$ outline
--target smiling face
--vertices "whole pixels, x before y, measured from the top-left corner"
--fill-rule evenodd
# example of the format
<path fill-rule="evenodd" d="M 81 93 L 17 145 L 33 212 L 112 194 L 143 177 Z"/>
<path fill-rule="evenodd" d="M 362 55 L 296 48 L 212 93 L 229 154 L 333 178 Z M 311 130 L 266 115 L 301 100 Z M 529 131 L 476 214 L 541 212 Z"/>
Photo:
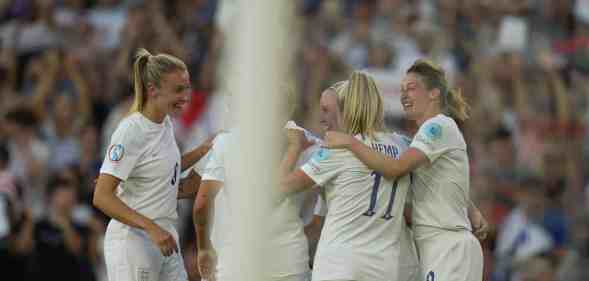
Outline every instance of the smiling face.
<path fill-rule="evenodd" d="M 337 95 L 334 90 L 330 89 L 326 89 L 322 94 L 320 100 L 320 123 L 321 127 L 324 132 L 329 131 L 341 131 L 341 124 L 340 119 L 341 114 L 338 107 L 337 102 Z"/>
<path fill-rule="evenodd" d="M 417 120 L 422 118 L 431 107 L 434 100 L 439 93 L 439 90 L 435 89 L 428 90 L 427 87 L 419 75 L 414 73 L 408 73 L 403 79 L 401 87 L 401 103 L 408 119 L 411 120 Z"/>
<path fill-rule="evenodd" d="M 158 109 L 163 113 L 176 116 L 182 113 L 183 108 L 189 101 L 191 90 L 191 86 L 188 72 L 185 70 L 178 70 L 163 75 L 159 87 L 152 85 L 149 86 L 149 90 L 150 98 L 152 98 Z"/>

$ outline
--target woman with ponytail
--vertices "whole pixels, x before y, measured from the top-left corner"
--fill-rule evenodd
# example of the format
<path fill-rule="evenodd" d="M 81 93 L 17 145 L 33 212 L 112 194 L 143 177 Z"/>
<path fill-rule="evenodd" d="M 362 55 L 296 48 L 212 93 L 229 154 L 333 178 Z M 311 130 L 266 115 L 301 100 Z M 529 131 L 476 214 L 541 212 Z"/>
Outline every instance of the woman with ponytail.
<path fill-rule="evenodd" d="M 179 180 L 181 170 L 191 165 L 203 156 L 209 148 L 198 148 L 181 158 L 175 139 L 170 115 L 180 114 L 184 104 L 188 102 L 191 86 L 186 66 L 181 60 L 166 54 L 151 55 L 146 49 L 140 49 L 137 53 L 133 67 L 134 101 L 129 114 L 120 123 L 111 137 L 110 144 L 100 171 L 94 194 L 93 204 L 111 218 L 105 235 L 104 250 L 108 279 L 112 281 L 143 280 L 187 280 L 187 275 L 178 246 L 178 234 L 176 230 L 177 214 L 177 198 L 194 197 L 201 178 L 193 175 L 183 182 Z"/>
<path fill-rule="evenodd" d="M 307 190 L 318 185 L 327 205 L 327 213 L 315 255 L 312 276 L 313 281 L 368 280 L 387 280 L 404 281 L 399 260 L 402 247 L 400 241 L 406 240 L 408 230 L 403 217 L 403 212 L 410 181 L 409 176 L 385 178 L 371 170 L 349 151 L 341 149 L 332 149 L 320 148 L 312 155 L 310 160 L 300 168 L 294 167 L 307 143 L 303 130 L 289 129 L 287 152 L 281 165 L 282 177 L 281 185 L 286 193 Z M 365 73 L 354 72 L 348 80 L 323 93 L 321 99 L 321 115 L 322 125 L 329 129 L 352 135 L 360 143 L 372 147 L 385 157 L 398 157 L 407 147 L 407 143 L 400 135 L 384 132 L 383 101 L 373 79 Z M 402 257 L 405 261 L 413 260 L 417 263 L 415 255 L 409 251 Z"/>
<path fill-rule="evenodd" d="M 339 132 L 327 132 L 325 141 L 328 148 L 344 148 L 350 151 L 370 168 L 382 174 L 384 178 L 397 178 L 408 174 L 412 174 L 412 212 L 411 217 L 415 240 L 420 260 L 421 274 L 419 280 L 473 281 L 482 280 L 483 258 L 481 247 L 475 236 L 483 240 L 486 233 L 486 222 L 469 198 L 470 181 L 469 176 L 469 162 L 466 144 L 457 124 L 468 119 L 468 107 L 459 91 L 450 89 L 443 70 L 432 62 L 425 60 L 418 60 L 408 70 L 402 82 L 401 95 L 401 102 L 408 119 L 415 121 L 419 128 L 408 149 L 397 159 L 383 156 L 353 137 Z"/>

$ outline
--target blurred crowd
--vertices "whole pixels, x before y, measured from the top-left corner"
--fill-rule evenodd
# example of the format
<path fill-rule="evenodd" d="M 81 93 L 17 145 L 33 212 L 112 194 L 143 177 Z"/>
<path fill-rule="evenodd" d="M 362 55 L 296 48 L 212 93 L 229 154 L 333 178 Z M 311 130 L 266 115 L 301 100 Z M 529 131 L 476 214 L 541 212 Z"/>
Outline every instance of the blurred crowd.
<path fill-rule="evenodd" d="M 485 242 L 485 280 L 508 281 L 577 281 L 589 276 L 589 165 L 589 135 L 585 128 L 589 118 L 589 0 L 295 0 L 297 12 L 293 40 L 297 41 L 295 68 L 298 99 L 297 122 L 318 133 L 318 98 L 323 89 L 347 77 L 351 70 L 360 69 L 373 74 L 386 101 L 386 122 L 390 129 L 411 135 L 416 127 L 403 119 L 399 100 L 399 83 L 405 69 L 418 58 L 427 57 L 443 66 L 452 85 L 461 88 L 471 107 L 471 118 L 461 126 L 470 149 L 472 197 L 492 225 L 490 236 Z M 218 85 L 223 75 L 218 66 L 230 21 L 239 12 L 233 0 L 1 0 L 0 5 L 0 261 L 5 275 L 21 281 L 55 277 L 64 280 L 105 280 L 101 242 L 108 219 L 90 205 L 94 184 L 110 135 L 130 106 L 132 91 L 130 75 L 134 50 L 142 46 L 153 53 L 166 52 L 186 61 L 193 85 L 192 99 L 182 116 L 175 120 L 178 142 L 183 151 L 193 148 L 223 127 L 223 94 Z M 188 268 L 194 261 L 194 235 L 190 221 L 191 202 L 182 202 L 182 248 Z M 199 280 L 198 274 L 190 269 L 191 280 Z"/>

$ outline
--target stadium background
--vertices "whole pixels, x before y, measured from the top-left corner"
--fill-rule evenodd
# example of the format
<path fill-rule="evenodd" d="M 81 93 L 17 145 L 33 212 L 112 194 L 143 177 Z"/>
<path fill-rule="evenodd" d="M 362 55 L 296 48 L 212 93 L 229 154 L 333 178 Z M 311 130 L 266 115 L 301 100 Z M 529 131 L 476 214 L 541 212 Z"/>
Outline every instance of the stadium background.
<path fill-rule="evenodd" d="M 462 126 L 470 149 L 473 197 L 491 224 L 491 234 L 485 242 L 485 280 L 567 281 L 585 280 L 589 273 L 588 167 L 589 144 L 585 128 L 589 118 L 589 0 L 298 0 L 295 68 L 298 98 L 297 121 L 316 131 L 319 93 L 333 82 L 346 78 L 351 69 L 363 69 L 373 74 L 385 98 L 389 128 L 411 134 L 414 126 L 403 120 L 398 99 L 398 84 L 405 70 L 416 58 L 427 57 L 443 65 L 454 86 L 460 87 L 472 107 L 471 119 Z M 0 262 L 3 276 L 15 276 L 17 281 L 44 278 L 68 280 L 105 280 L 100 244 L 107 219 L 91 207 L 92 188 L 109 137 L 131 102 L 130 77 L 132 54 L 140 46 L 154 52 L 166 52 L 182 58 L 189 66 L 194 90 L 189 108 L 176 122 L 178 140 L 183 150 L 192 148 L 224 127 L 224 97 L 218 86 L 224 75 L 217 70 L 229 18 L 237 11 L 230 0 L 4 0 L 0 2 Z M 189 270 L 194 259 L 194 235 L 190 227 L 190 202 L 182 202 L 182 247 Z M 64 241 L 78 236 L 80 244 Z M 200 280 L 190 269 L 191 280 Z M 65 226 L 68 221 L 74 222 L 74 228 Z"/>

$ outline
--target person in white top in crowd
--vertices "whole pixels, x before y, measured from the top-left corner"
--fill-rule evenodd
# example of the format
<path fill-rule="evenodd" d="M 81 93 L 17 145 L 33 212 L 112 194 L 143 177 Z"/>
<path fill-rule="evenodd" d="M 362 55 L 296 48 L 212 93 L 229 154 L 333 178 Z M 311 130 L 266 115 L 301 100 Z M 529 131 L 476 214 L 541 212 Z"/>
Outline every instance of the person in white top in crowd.
<path fill-rule="evenodd" d="M 289 145 L 281 167 L 283 178 L 281 185 L 286 192 L 296 192 L 308 189 L 316 185 L 320 186 L 327 205 L 327 212 L 314 262 L 312 279 L 317 281 L 340 280 L 398 280 L 402 277 L 399 271 L 400 239 L 407 228 L 403 215 L 405 201 L 410 182 L 409 176 L 385 179 L 378 173 L 371 170 L 350 152 L 342 149 L 319 149 L 304 166 L 293 171 L 296 162 L 307 143 L 301 130 L 288 130 Z M 362 72 L 354 72 L 346 83 L 325 98 L 334 123 L 334 129 L 354 135 L 358 140 L 370 146 L 387 157 L 398 157 L 407 147 L 401 136 L 383 132 L 384 127 L 382 98 L 372 78 Z"/>
<path fill-rule="evenodd" d="M 486 233 L 487 223 L 469 198 L 470 183 L 469 178 L 469 162 L 466 144 L 456 122 L 464 121 L 468 116 L 466 103 L 458 91 L 449 89 L 443 70 L 428 60 L 418 60 L 408 70 L 402 84 L 401 101 L 408 119 L 416 121 L 419 128 L 408 149 L 397 159 L 386 157 L 376 152 L 353 136 L 338 132 L 327 132 L 325 140 L 328 148 L 344 148 L 352 152 L 369 167 L 380 173 L 386 178 L 394 179 L 412 173 L 413 177 L 412 188 L 413 193 L 411 218 L 420 262 L 421 272 L 419 279 L 429 281 L 442 280 L 451 281 L 466 280 L 471 281 L 482 280 L 483 270 L 483 255 L 481 246 L 475 235 L 483 240 Z"/>
<path fill-rule="evenodd" d="M 180 183 L 180 173 L 183 168 L 190 167 L 208 151 L 210 144 L 204 144 L 181 157 L 173 132 L 172 123 L 168 114 L 179 114 L 188 100 L 191 86 L 186 66 L 181 60 L 166 54 L 151 55 L 146 49 L 138 49 L 133 68 L 134 90 L 134 102 L 128 116 L 122 120 L 113 134 L 95 188 L 93 203 L 96 207 L 112 218 L 107 228 L 104 243 L 104 252 L 108 277 L 110 281 L 135 280 L 188 280 L 182 257 L 178 249 L 179 238 L 176 230 L 177 214 L 177 198 L 192 198 L 197 190 L 200 178 L 193 174 Z"/>

